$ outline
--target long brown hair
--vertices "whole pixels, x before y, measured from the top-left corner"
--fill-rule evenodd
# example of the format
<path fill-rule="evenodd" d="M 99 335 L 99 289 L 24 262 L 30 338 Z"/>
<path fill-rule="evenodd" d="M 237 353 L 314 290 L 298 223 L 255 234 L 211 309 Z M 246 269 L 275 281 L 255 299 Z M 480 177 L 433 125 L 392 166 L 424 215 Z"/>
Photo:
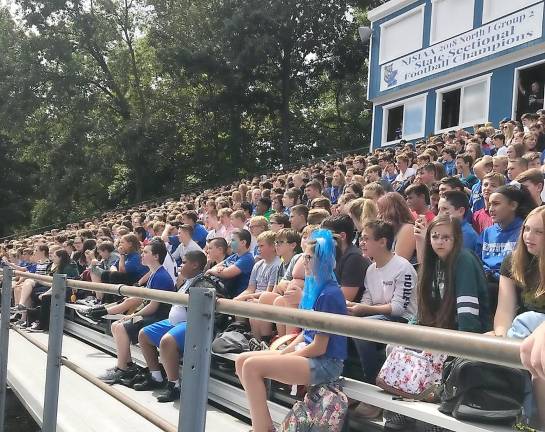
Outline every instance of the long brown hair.
<path fill-rule="evenodd" d="M 511 265 L 511 274 L 516 283 L 521 286 L 526 290 L 530 284 L 528 277 L 528 270 L 530 267 L 530 262 L 534 259 L 533 255 L 529 253 L 526 245 L 523 239 L 525 227 L 526 223 L 531 216 L 537 215 L 541 215 L 542 221 L 545 229 L 545 206 L 535 208 L 529 213 L 525 220 L 518 239 L 516 246 L 512 254 Z M 541 242 L 541 252 L 538 258 L 538 266 L 540 277 L 540 281 L 535 294 L 536 299 L 545 293 L 545 242 Z"/>
<path fill-rule="evenodd" d="M 404 198 L 398 192 L 388 192 L 387 194 L 378 199 L 377 204 L 380 219 L 382 219 L 392 224 L 396 234 L 403 225 L 407 223 L 414 224 L 414 218 Z"/>
<path fill-rule="evenodd" d="M 456 303 L 456 295 L 454 283 L 454 271 L 455 263 L 462 249 L 463 239 L 460 222 L 456 219 L 445 216 L 434 218 L 428 228 L 425 239 L 424 259 L 419 269 L 418 280 L 418 320 L 421 325 L 450 329 L 455 329 Z M 443 299 L 438 298 L 433 295 L 434 288 L 437 277 L 437 267 L 440 259 L 432 248 L 431 241 L 431 233 L 434 228 L 442 225 L 447 225 L 451 227 L 453 238 L 453 247 L 446 260 L 442 263 L 445 273 L 445 285 Z"/>

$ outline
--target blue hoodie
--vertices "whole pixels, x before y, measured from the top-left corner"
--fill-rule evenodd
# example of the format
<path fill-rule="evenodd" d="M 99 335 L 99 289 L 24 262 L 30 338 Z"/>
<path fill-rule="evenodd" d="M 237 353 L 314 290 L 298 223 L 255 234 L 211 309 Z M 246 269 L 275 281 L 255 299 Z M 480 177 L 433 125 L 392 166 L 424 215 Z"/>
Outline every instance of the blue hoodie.
<path fill-rule="evenodd" d="M 517 217 L 510 225 L 503 229 L 496 223 L 484 230 L 482 234 L 482 260 L 484 264 L 484 271 L 491 276 L 494 280 L 499 281 L 499 270 L 502 262 L 506 255 L 514 250 L 518 239 L 523 222 L 522 219 Z"/>

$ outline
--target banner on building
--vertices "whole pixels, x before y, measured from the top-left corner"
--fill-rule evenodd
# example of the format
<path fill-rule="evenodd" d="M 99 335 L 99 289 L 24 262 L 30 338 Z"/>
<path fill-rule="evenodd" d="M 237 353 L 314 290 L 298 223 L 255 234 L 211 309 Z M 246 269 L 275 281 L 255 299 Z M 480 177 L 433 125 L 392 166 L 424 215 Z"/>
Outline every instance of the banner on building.
<path fill-rule="evenodd" d="M 494 55 L 509 49 L 540 38 L 542 34 L 544 3 L 534 5 L 432 46 L 387 63 L 381 66 L 381 91 L 388 90 L 486 57 Z"/>

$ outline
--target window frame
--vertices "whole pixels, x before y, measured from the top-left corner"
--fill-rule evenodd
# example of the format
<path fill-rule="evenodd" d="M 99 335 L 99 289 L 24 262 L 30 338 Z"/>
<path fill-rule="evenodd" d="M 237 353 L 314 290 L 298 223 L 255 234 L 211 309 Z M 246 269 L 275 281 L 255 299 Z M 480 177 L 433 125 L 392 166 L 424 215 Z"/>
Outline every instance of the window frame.
<path fill-rule="evenodd" d="M 436 105 L 435 114 L 434 133 L 437 134 L 444 133 L 456 129 L 462 129 L 474 126 L 476 124 L 485 123 L 489 121 L 488 119 L 490 106 L 490 93 L 492 72 L 475 78 L 437 89 L 436 90 Z M 487 85 L 485 85 L 487 95 L 485 103 L 485 118 L 479 119 L 464 123 L 460 123 L 462 116 L 462 111 L 464 96 L 464 88 L 473 85 L 478 84 L 483 82 Z M 447 93 L 459 89 L 461 90 L 460 103 L 459 124 L 441 130 L 442 104 L 442 97 L 444 93 Z"/>
<path fill-rule="evenodd" d="M 379 65 L 382 65 L 417 51 L 423 49 L 424 45 L 425 4 L 421 5 L 382 23 L 379 25 L 380 31 L 380 38 L 379 57 L 378 61 Z M 386 47 L 383 36 L 386 29 L 411 16 L 416 14 L 420 14 L 422 21 L 422 25 L 420 35 L 420 46 L 416 48 L 391 58 L 385 58 L 385 51 Z"/>
<path fill-rule="evenodd" d="M 527 5 L 518 7 L 518 8 L 511 11 L 500 16 L 492 17 L 488 14 L 489 9 L 487 5 L 492 0 L 483 0 L 482 13 L 482 21 L 481 25 L 484 25 L 512 14 L 518 11 L 522 10 L 539 3 L 539 0 L 529 0 L 529 3 Z"/>
<path fill-rule="evenodd" d="M 471 30 L 474 28 L 475 6 L 475 0 L 469 0 L 473 2 L 473 7 L 471 13 L 471 18 L 469 23 L 469 27 L 449 36 L 441 38 L 437 38 L 435 34 L 436 4 L 450 0 L 431 0 L 431 7 L 432 11 L 431 14 L 430 37 L 430 47 L 436 44 L 447 40 Z"/>
<path fill-rule="evenodd" d="M 382 106 L 383 115 L 382 120 L 381 146 L 388 146 L 398 144 L 401 139 L 406 140 L 412 140 L 424 137 L 425 135 L 426 125 L 425 125 L 427 109 L 427 99 L 428 93 L 426 92 L 395 102 Z M 422 125 L 421 129 L 418 133 L 410 135 L 405 135 L 406 105 L 418 101 L 422 101 Z M 387 141 L 388 130 L 389 110 L 403 106 L 403 117 L 402 138 L 397 140 Z"/>

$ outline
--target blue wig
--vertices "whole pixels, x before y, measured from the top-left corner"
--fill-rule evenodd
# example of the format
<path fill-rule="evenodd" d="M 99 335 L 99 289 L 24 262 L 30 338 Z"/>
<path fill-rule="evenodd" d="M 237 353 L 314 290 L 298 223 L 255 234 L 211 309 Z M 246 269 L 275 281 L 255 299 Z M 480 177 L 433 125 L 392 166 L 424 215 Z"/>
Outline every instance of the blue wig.
<path fill-rule="evenodd" d="M 337 281 L 334 272 L 336 262 L 335 258 L 336 250 L 336 243 L 330 230 L 324 229 L 320 229 L 313 232 L 309 240 L 315 243 L 314 250 L 314 265 L 312 271 L 312 275 L 305 276 L 305 280 L 302 299 L 299 306 L 300 308 L 309 310 L 313 308 L 316 300 L 328 282 Z"/>

